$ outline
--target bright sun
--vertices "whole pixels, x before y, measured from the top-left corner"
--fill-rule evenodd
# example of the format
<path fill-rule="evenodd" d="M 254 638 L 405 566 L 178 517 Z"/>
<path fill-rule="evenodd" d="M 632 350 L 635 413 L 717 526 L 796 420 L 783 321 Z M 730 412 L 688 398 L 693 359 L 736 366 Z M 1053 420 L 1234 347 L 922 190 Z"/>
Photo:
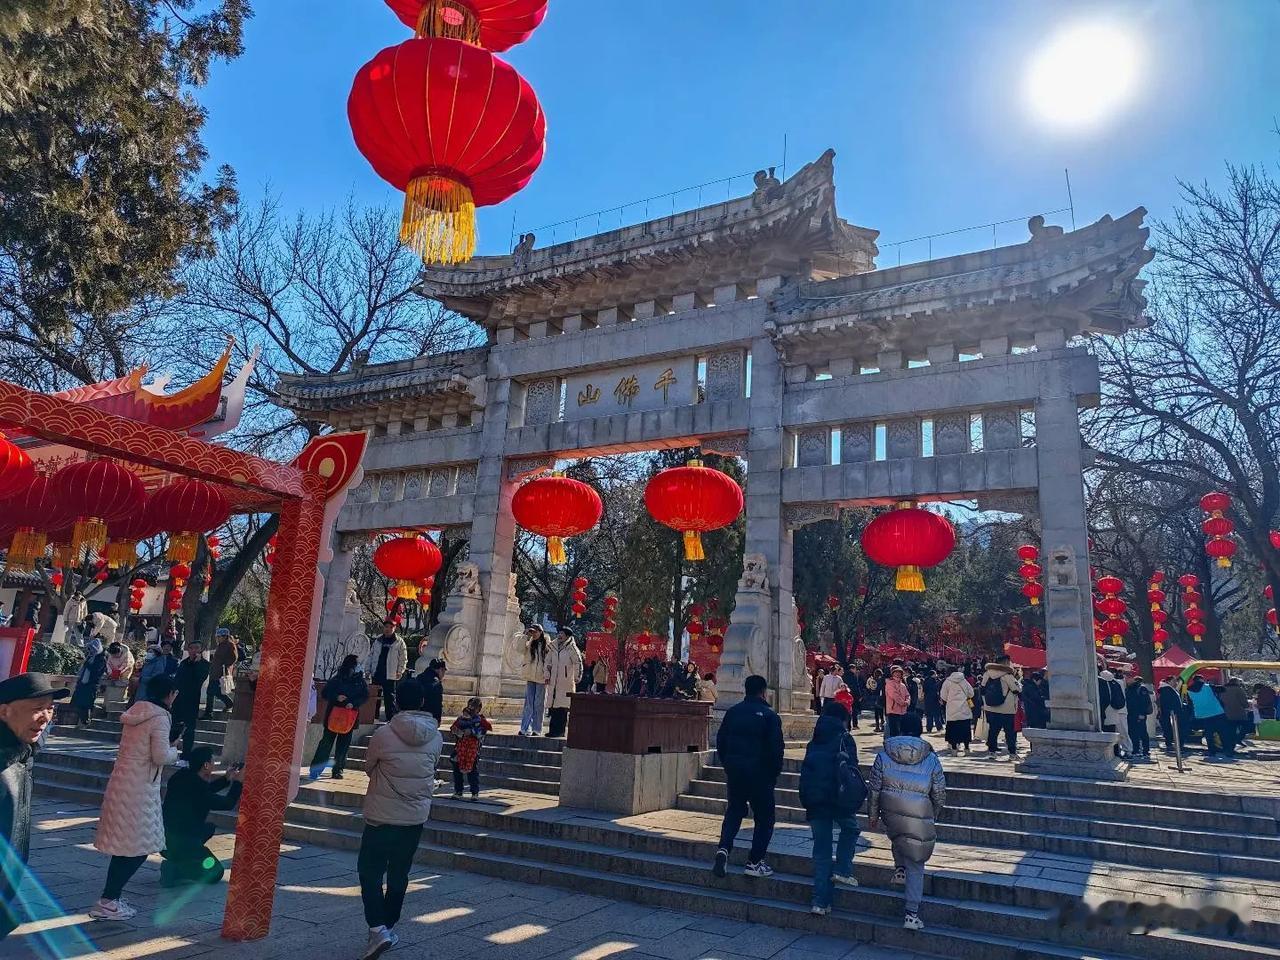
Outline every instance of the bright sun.
<path fill-rule="evenodd" d="M 1118 25 L 1105 23 L 1078 23 L 1059 29 L 1034 55 L 1029 65 L 1026 90 L 1027 101 L 1034 114 L 1043 122 L 1054 127 L 1077 129 L 1090 126 L 1106 120 L 1128 103 L 1136 91 L 1140 70 L 1140 49 L 1132 35 Z"/>

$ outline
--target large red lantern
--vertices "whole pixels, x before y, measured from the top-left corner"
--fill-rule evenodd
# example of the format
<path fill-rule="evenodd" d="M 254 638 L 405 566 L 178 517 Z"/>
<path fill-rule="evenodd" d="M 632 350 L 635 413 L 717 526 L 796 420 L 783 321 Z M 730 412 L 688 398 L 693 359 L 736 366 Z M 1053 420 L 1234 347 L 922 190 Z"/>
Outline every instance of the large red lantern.
<path fill-rule="evenodd" d="M 156 535 L 161 531 L 151 512 L 149 498 L 144 498 L 143 503 L 136 509 L 122 518 L 111 522 L 108 526 L 108 540 L 104 551 L 108 569 L 116 569 L 134 564 L 137 559 L 136 544 Z"/>
<path fill-rule="evenodd" d="M 75 462 L 62 468 L 52 476 L 54 493 L 74 520 L 69 555 L 78 559 L 85 548 L 97 552 L 105 545 L 108 524 L 130 514 L 142 505 L 145 495 L 145 489 L 140 479 L 131 471 L 113 460 L 98 459 Z"/>
<path fill-rule="evenodd" d="M 394 589 L 396 598 L 410 601 L 416 599 L 422 580 L 433 575 L 440 569 L 443 559 L 441 552 L 431 540 L 420 536 L 414 531 L 396 536 L 380 545 L 374 552 L 373 561 L 376 568 L 385 576 L 396 581 Z"/>
<path fill-rule="evenodd" d="M 412 39 L 381 51 L 357 73 L 348 99 L 348 116 L 356 145 L 379 176 L 406 194 L 399 239 L 429 263 L 454 264 L 469 261 L 475 250 L 475 207 L 501 203 L 526 185 L 541 162 L 545 148 L 545 117 L 532 88 L 514 69 L 485 50 L 457 40 L 442 38 Z"/>
<path fill-rule="evenodd" d="M 1030 563 L 1036 561 L 1039 555 L 1039 551 L 1037 547 L 1033 545 L 1028 544 L 1017 547 L 1017 556 L 1025 563 Z"/>
<path fill-rule="evenodd" d="M 527 481 L 515 493 L 512 500 L 512 514 L 521 527 L 547 539 L 548 561 L 557 566 L 567 561 L 562 539 L 584 533 L 598 524 L 603 512 L 603 504 L 598 493 L 586 483 L 559 474 Z"/>
<path fill-rule="evenodd" d="M 23 491 L 34 481 L 36 473 L 34 464 L 26 452 L 0 433 L 0 500 L 15 496 Z"/>
<path fill-rule="evenodd" d="M 1237 544 L 1232 540 L 1225 537 L 1216 537 L 1207 541 L 1205 545 L 1206 553 L 1211 557 L 1215 558 L 1219 567 L 1228 568 L 1232 565 L 1230 559 L 1237 551 Z"/>
<path fill-rule="evenodd" d="M 654 520 L 683 534 L 685 560 L 696 561 L 706 559 L 700 534 L 725 527 L 733 523 L 742 512 L 744 505 L 742 489 L 731 477 L 719 470 L 707 467 L 695 459 L 684 466 L 664 469 L 651 478 L 645 487 L 644 500 L 646 508 Z"/>
<path fill-rule="evenodd" d="M 545 17 L 548 0 L 385 0 L 402 22 L 413 29 L 418 37 L 446 37 L 477 45 L 496 52 L 504 51 L 528 38 Z"/>
<path fill-rule="evenodd" d="M 943 516 L 917 507 L 911 502 L 902 502 L 895 509 L 880 515 L 870 522 L 862 533 L 861 544 L 868 558 L 880 565 L 896 567 L 895 588 L 900 591 L 919 592 L 925 589 L 922 569 L 935 566 L 945 560 L 954 548 L 956 539 L 953 525 Z"/>
<path fill-rule="evenodd" d="M 40 474 L 20 493 L 3 504 L 4 523 L 15 528 L 6 560 L 8 569 L 15 572 L 24 572 L 33 570 L 35 559 L 43 554 L 48 542 L 48 531 L 63 525 L 66 519 L 63 507 L 55 494 L 51 476 Z"/>
<path fill-rule="evenodd" d="M 216 484 L 192 478 L 179 478 L 155 491 L 149 501 L 151 517 L 160 530 L 170 533 L 169 545 L 165 556 L 169 561 L 189 563 L 194 560 L 199 534 L 212 530 L 226 522 L 230 514 L 230 506 L 226 496 Z"/>

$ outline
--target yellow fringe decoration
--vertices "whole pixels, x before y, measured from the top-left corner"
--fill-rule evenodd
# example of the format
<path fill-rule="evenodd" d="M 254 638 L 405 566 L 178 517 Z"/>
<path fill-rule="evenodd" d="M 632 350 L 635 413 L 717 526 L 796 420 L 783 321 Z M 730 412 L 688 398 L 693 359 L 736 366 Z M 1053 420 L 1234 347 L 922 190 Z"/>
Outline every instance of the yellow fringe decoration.
<path fill-rule="evenodd" d="M 416 252 L 425 263 L 451 265 L 466 262 L 474 256 L 476 245 L 476 223 L 475 206 L 470 188 L 456 180 L 441 174 L 429 174 L 412 179 L 406 189 L 400 236 L 401 243 Z"/>
<path fill-rule="evenodd" d="M 16 572 L 31 572 L 34 568 L 35 560 L 43 554 L 47 544 L 47 535 L 31 528 L 21 528 L 14 533 L 7 557 L 7 568 Z"/>
<path fill-rule="evenodd" d="M 1230 558 L 1224 556 L 1217 559 L 1217 565 L 1221 568 L 1230 568 L 1232 565 Z"/>
<path fill-rule="evenodd" d="M 904 592 L 923 592 L 926 587 L 921 569 L 914 565 L 906 565 L 897 568 L 895 580 L 895 589 Z"/>
<path fill-rule="evenodd" d="M 70 552 L 73 557 L 80 557 L 86 549 L 94 553 L 100 552 L 106 543 L 107 529 L 105 522 L 96 518 L 85 518 L 76 521 L 74 525 L 70 545 Z"/>
<path fill-rule="evenodd" d="M 137 561 L 136 545 L 135 541 L 121 539 L 108 541 L 105 554 L 108 568 L 113 570 L 125 566 L 130 566 Z"/>
<path fill-rule="evenodd" d="M 396 598 L 407 602 L 411 602 L 417 599 L 419 591 L 418 585 L 411 581 L 405 580 L 397 580 L 396 585 L 397 589 Z"/>
<path fill-rule="evenodd" d="M 1036 606 L 1040 604 L 1040 601 L 1038 597 L 1030 597 L 1030 606 Z"/>
<path fill-rule="evenodd" d="M 552 536 L 547 538 L 547 546 L 548 562 L 553 565 L 564 565 L 567 561 L 567 557 L 562 537 Z"/>
<path fill-rule="evenodd" d="M 685 559 L 691 561 L 701 561 L 705 559 L 705 554 L 700 534 L 700 532 L 695 530 L 685 530 L 683 534 Z"/>
<path fill-rule="evenodd" d="M 189 564 L 194 561 L 199 533 L 171 533 L 165 559 L 173 564 L 179 562 Z"/>
<path fill-rule="evenodd" d="M 416 32 L 417 37 L 440 37 L 454 39 L 478 46 L 480 37 L 480 24 L 473 10 L 466 4 L 457 0 L 428 0 L 420 12 Z"/>

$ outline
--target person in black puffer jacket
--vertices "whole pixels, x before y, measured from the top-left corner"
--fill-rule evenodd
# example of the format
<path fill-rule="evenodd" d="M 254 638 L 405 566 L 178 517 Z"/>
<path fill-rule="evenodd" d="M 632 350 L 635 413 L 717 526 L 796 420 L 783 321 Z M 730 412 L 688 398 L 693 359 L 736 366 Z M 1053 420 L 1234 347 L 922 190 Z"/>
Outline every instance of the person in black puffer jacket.
<path fill-rule="evenodd" d="M 768 877 L 774 872 L 763 859 L 772 836 L 775 819 L 775 785 L 782 768 L 784 745 L 781 721 L 765 700 L 767 681 L 761 676 L 751 675 L 744 682 L 744 700 L 730 708 L 723 717 L 716 739 L 718 757 L 726 772 L 728 791 L 728 802 L 713 870 L 715 876 L 723 878 L 733 843 L 749 805 L 754 824 L 751 848 L 746 869 L 747 876 Z"/>
<path fill-rule="evenodd" d="M 323 733 L 312 759 L 310 773 L 312 779 L 318 778 L 323 772 L 332 751 L 334 751 L 333 779 L 342 779 L 354 728 L 340 734 L 330 728 L 330 718 L 335 707 L 359 709 L 369 698 L 369 689 L 363 674 L 356 668 L 360 660 L 354 653 L 346 656 L 336 673 L 326 681 L 321 696 L 325 703 L 322 716 Z"/>
<path fill-rule="evenodd" d="M 858 886 L 853 874 L 852 862 L 859 831 L 855 817 L 866 795 L 865 785 L 857 768 L 856 746 L 846 727 L 848 713 L 840 702 L 832 700 L 825 705 L 805 754 L 800 777 L 799 794 L 813 837 L 814 890 L 811 913 L 827 915 L 832 907 L 833 882 L 849 888 Z M 838 824 L 839 830 L 833 873 L 832 854 L 833 832 Z"/>

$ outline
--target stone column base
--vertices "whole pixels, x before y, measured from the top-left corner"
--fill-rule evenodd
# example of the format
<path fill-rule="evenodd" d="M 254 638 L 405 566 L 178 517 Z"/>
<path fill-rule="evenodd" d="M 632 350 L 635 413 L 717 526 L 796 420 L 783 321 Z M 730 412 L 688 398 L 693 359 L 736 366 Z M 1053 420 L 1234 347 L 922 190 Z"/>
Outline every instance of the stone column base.
<path fill-rule="evenodd" d="M 598 810 L 631 815 L 672 808 L 680 794 L 686 791 L 701 768 L 704 753 L 675 753 L 627 754 L 565 747 L 563 751 L 559 801 L 560 806 Z"/>
<path fill-rule="evenodd" d="M 1113 748 L 1118 741 L 1118 733 L 1073 730 L 1025 728 L 1022 733 L 1031 746 L 1030 753 L 1015 766 L 1018 772 L 1034 773 L 1102 781 L 1122 781 L 1126 779 L 1129 767 L 1128 762 L 1114 756 Z"/>

